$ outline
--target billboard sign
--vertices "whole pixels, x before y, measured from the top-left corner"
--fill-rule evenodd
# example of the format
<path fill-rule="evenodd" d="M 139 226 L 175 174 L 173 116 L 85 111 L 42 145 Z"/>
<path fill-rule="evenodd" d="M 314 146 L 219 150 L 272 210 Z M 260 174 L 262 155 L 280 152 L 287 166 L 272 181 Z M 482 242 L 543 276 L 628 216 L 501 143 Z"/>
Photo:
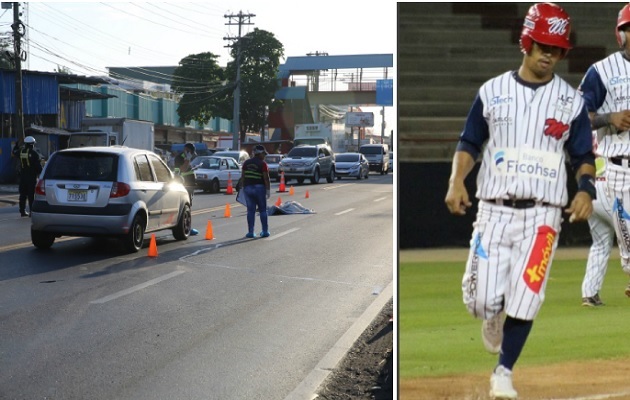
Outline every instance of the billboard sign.
<path fill-rule="evenodd" d="M 370 112 L 346 112 L 346 126 L 353 127 L 374 127 L 374 113 Z"/>
<path fill-rule="evenodd" d="M 383 79 L 376 81 L 376 104 L 382 106 L 393 106 L 393 79 Z"/>

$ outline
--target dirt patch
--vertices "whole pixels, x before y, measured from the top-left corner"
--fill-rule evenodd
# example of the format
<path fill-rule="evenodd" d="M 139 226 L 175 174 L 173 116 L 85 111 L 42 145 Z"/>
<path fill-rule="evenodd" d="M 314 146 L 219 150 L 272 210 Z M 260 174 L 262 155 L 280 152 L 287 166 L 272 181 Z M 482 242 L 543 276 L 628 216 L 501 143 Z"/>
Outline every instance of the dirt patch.
<path fill-rule="evenodd" d="M 630 372 L 630 359 L 600 360 L 584 362 L 574 362 L 536 367 L 515 367 L 513 382 L 521 400 L 563 399 L 579 400 L 630 399 L 630 383 L 628 379 Z M 399 387 L 399 399 L 418 400 L 467 400 L 488 399 L 490 370 L 482 373 L 467 375 L 401 380 Z"/>
<path fill-rule="evenodd" d="M 337 400 L 347 399 L 360 400 L 392 400 L 394 384 L 393 379 L 393 308 L 391 299 L 383 308 L 379 314 L 357 340 L 338 366 L 323 383 L 316 399 Z"/>

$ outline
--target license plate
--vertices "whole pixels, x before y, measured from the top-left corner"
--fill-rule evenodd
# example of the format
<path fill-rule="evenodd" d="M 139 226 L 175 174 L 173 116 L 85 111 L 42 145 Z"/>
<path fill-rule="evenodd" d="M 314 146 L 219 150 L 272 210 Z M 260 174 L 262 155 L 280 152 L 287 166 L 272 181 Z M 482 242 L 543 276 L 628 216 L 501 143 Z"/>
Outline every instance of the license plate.
<path fill-rule="evenodd" d="M 72 202 L 83 202 L 87 201 L 87 190 L 68 190 L 67 201 Z"/>

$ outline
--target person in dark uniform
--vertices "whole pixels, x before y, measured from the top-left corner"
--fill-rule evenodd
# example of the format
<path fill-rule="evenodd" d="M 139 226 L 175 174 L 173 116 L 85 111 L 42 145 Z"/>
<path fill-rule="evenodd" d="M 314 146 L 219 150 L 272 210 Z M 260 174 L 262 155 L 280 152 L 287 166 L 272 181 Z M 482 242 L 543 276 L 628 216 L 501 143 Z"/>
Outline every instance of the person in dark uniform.
<path fill-rule="evenodd" d="M 35 189 L 38 177 L 42 170 L 42 158 L 34 148 L 36 141 L 32 136 L 27 136 L 24 140 L 24 145 L 20 148 L 17 143 L 13 150 L 13 154 L 19 161 L 19 210 L 22 217 L 29 216 L 33 205 Z M 26 203 L 27 199 L 29 206 L 29 213 L 26 212 Z"/>
<path fill-rule="evenodd" d="M 265 148 L 261 145 L 256 145 L 253 152 L 254 157 L 245 161 L 242 166 L 242 173 L 239 186 L 243 188 L 246 199 L 247 209 L 247 217 L 248 229 L 247 238 L 256 238 L 254 231 L 256 209 L 258 209 L 262 226 L 260 237 L 269 237 L 267 206 L 266 200 L 270 198 L 270 183 L 268 167 L 264 159 L 267 154 Z"/>
<path fill-rule="evenodd" d="M 184 180 L 184 184 L 189 192 L 191 207 L 193 199 L 194 191 L 196 185 L 196 181 L 194 172 L 191 166 L 191 162 L 195 159 L 197 155 L 195 151 L 195 147 L 193 143 L 186 143 L 183 152 L 176 157 L 174 163 L 174 167 L 179 170 L 180 175 Z"/>
<path fill-rule="evenodd" d="M 174 161 L 174 167 L 176 171 L 179 171 L 179 175 L 183 178 L 185 186 L 189 194 L 191 208 L 192 206 L 194 192 L 196 185 L 196 181 L 194 172 L 191 163 L 197 157 L 194 144 L 192 143 L 186 143 L 183 152 L 176 157 Z M 191 235 L 197 235 L 199 231 L 193 228 L 191 231 Z"/>

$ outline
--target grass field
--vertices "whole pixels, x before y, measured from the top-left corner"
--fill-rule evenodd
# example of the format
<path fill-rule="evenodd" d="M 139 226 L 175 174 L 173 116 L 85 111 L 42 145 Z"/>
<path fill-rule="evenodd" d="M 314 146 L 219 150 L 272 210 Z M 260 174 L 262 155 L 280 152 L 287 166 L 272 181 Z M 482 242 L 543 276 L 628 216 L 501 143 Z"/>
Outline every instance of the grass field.
<path fill-rule="evenodd" d="M 461 285 L 464 263 L 460 262 L 401 262 L 398 277 L 398 376 L 400 380 L 463 374 L 481 371 L 491 371 L 498 357 L 485 352 L 480 335 L 481 321 L 469 315 L 462 301 Z M 577 260 L 555 260 L 551 269 L 546 294 L 546 300 L 535 322 L 527 344 L 516 366 L 548 365 L 570 361 L 626 359 L 630 357 L 630 299 L 623 294 L 629 279 L 621 270 L 618 260 L 611 259 L 601 295 L 606 306 L 595 308 L 581 307 L 581 285 L 584 274 L 585 259 Z"/>

